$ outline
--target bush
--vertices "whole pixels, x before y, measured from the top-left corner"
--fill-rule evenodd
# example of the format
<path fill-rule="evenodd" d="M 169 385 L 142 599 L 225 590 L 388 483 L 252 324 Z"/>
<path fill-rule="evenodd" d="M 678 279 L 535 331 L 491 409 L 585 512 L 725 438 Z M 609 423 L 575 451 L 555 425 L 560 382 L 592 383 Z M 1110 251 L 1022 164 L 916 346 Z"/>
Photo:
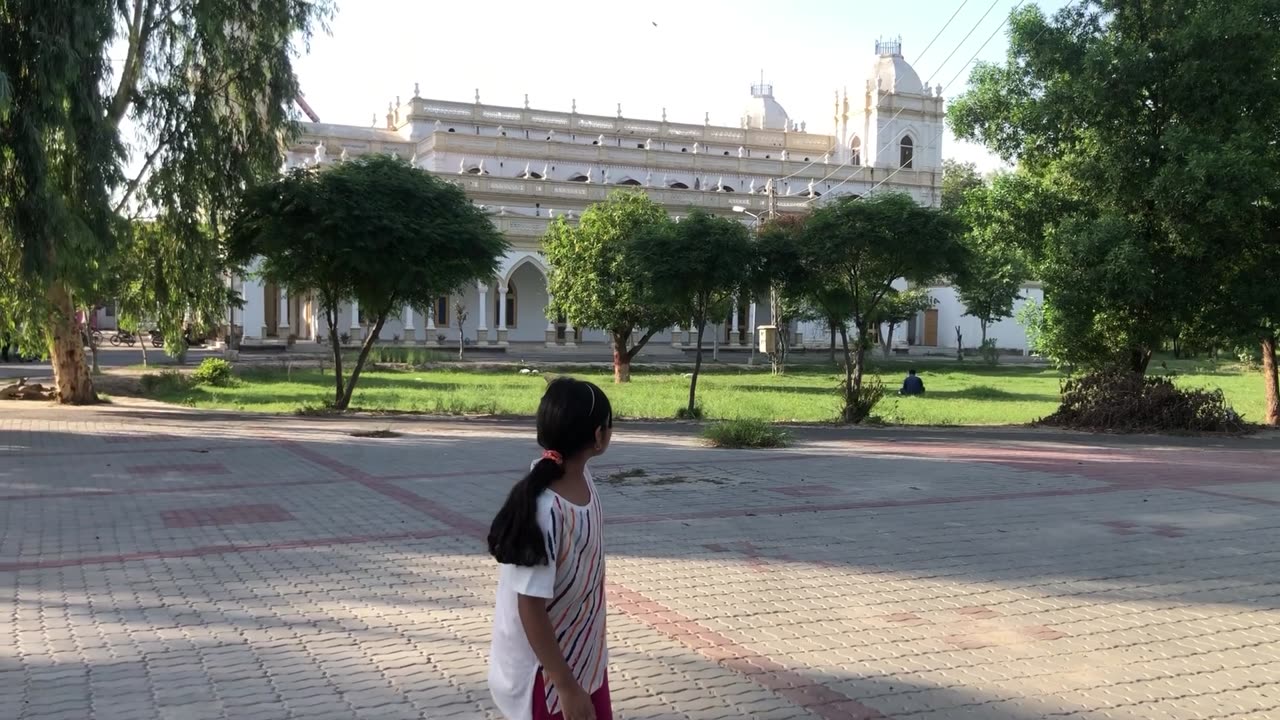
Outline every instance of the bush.
<path fill-rule="evenodd" d="M 989 365 L 998 365 L 1000 353 L 995 339 L 989 339 L 981 343 L 979 352 L 984 362 Z"/>
<path fill-rule="evenodd" d="M 1066 382 L 1063 387 L 1061 405 L 1057 411 L 1040 422 L 1045 425 L 1077 429 L 1129 432 L 1157 431 L 1238 432 L 1246 427 L 1239 415 L 1228 406 L 1221 390 L 1179 389 L 1169 378 L 1145 376 L 1127 371 L 1111 371 L 1091 374 Z"/>
<path fill-rule="evenodd" d="M 777 448 L 786 447 L 790 442 L 790 435 L 783 430 L 760 420 L 739 419 L 718 422 L 704 428 L 703 437 L 710 446 L 722 448 Z"/>
<path fill-rule="evenodd" d="M 145 396 L 162 396 L 182 393 L 190 389 L 194 383 L 179 371 L 174 369 L 166 369 L 157 374 L 145 374 L 140 379 L 140 389 Z"/>
<path fill-rule="evenodd" d="M 231 385 L 236 381 L 231 363 L 221 358 L 205 358 L 193 373 L 192 378 L 195 383 L 213 386 L 224 387 Z"/>
<path fill-rule="evenodd" d="M 704 414 L 702 407 L 698 404 L 691 412 L 687 406 L 680 407 L 675 413 L 675 417 L 680 420 L 699 420 L 703 418 Z"/>
<path fill-rule="evenodd" d="M 851 392 L 846 392 L 846 383 L 842 380 L 837 389 L 844 404 L 840 419 L 844 422 L 857 424 L 870 417 L 873 409 L 886 396 L 886 389 L 882 381 L 877 377 L 864 376 L 861 386 L 856 388 Z"/>

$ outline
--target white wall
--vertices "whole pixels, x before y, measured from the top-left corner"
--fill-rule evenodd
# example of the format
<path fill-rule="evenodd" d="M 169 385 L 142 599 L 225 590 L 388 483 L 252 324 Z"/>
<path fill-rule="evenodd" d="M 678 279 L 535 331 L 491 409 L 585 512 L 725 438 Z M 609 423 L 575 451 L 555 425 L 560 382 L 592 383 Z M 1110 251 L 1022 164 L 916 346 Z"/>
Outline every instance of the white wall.
<path fill-rule="evenodd" d="M 953 287 L 940 287 L 930 289 L 930 294 L 937 300 L 938 318 L 938 337 L 939 347 L 956 349 L 955 326 L 960 325 L 965 348 L 977 348 L 981 341 L 981 325 L 976 318 L 963 315 L 965 309 Z M 1043 291 L 1037 288 L 1023 288 L 1022 299 L 1015 301 L 1014 316 L 997 322 L 988 328 L 988 339 L 996 339 L 998 348 L 1027 351 L 1026 331 L 1016 319 L 1017 312 L 1031 299 L 1043 303 Z"/>

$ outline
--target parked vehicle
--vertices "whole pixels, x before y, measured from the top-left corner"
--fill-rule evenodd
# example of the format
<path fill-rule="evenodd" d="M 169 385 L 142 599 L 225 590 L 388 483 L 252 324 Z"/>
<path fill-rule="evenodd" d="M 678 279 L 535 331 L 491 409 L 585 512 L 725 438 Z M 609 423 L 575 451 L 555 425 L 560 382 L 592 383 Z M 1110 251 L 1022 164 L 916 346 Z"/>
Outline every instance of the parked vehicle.
<path fill-rule="evenodd" d="M 158 348 L 162 348 L 164 345 L 163 333 L 157 329 L 153 329 L 149 331 L 150 340 L 153 347 Z"/>
<path fill-rule="evenodd" d="M 110 339 L 111 344 L 118 347 L 122 344 L 132 347 L 137 343 L 138 339 L 133 333 L 126 330 L 118 330 Z"/>

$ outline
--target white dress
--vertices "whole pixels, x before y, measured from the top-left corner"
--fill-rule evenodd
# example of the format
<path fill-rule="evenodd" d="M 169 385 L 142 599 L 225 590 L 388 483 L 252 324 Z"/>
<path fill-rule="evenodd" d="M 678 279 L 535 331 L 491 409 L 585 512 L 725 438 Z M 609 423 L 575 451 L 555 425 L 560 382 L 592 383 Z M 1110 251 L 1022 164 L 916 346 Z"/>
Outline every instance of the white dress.
<path fill-rule="evenodd" d="M 548 611 L 559 645 L 580 686 L 589 694 L 603 686 L 607 661 L 605 637 L 605 566 L 602 536 L 602 512 L 590 472 L 585 475 L 591 498 L 586 506 L 575 505 L 547 489 L 537 499 L 537 518 L 547 543 L 549 564 L 531 567 L 500 564 L 489 674 L 490 693 L 507 720 L 531 720 L 533 704 L 532 692 L 540 665 L 529 643 L 519 616 L 517 601 L 519 594 L 548 599 Z M 551 679 L 543 676 L 548 713 L 560 712 L 559 696 Z"/>

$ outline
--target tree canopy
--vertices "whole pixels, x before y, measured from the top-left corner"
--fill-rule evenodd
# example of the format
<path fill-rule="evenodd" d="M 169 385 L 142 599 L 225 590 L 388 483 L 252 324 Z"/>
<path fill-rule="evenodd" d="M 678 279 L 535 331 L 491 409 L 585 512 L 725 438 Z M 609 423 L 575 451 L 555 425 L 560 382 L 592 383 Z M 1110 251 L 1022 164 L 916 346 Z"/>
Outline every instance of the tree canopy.
<path fill-rule="evenodd" d="M 631 361 L 655 334 L 681 320 L 681 312 L 651 283 L 651 277 L 635 259 L 634 241 L 639 235 L 669 221 L 666 212 L 642 192 L 616 190 L 604 202 L 593 205 L 584 211 L 577 226 L 573 226 L 562 216 L 551 224 L 543 239 L 543 249 L 551 268 L 548 284 L 551 297 L 547 312 L 553 318 L 561 316 L 578 328 L 593 328 L 605 331 L 613 343 L 615 382 L 629 382 Z M 636 331 L 642 335 L 633 341 Z"/>
<path fill-rule="evenodd" d="M 325 317 L 335 364 L 335 408 L 346 410 L 366 359 L 388 317 L 408 307 L 423 309 L 468 283 L 491 279 L 507 244 L 481 209 L 472 204 L 459 187 L 390 156 L 370 155 L 321 168 L 298 168 L 274 181 L 252 188 L 246 194 L 229 228 L 231 257 L 243 265 L 260 258 L 260 276 L 297 294 L 312 292 Z M 354 299 L 372 323 L 348 380 L 344 381 L 338 315 L 342 303 Z"/>
<path fill-rule="evenodd" d="M 843 306 L 855 329 L 855 345 L 851 354 L 845 324 L 840 327 L 846 357 L 844 420 L 860 422 L 870 411 L 872 405 L 861 401 L 866 351 L 878 316 L 897 279 L 921 284 L 952 273 L 963 261 L 963 250 L 958 241 L 963 226 L 949 213 L 918 205 L 909 195 L 887 192 L 866 198 L 843 197 L 813 212 L 803 232 L 800 255 L 808 280 L 808 294 L 816 304 L 836 312 Z"/>

